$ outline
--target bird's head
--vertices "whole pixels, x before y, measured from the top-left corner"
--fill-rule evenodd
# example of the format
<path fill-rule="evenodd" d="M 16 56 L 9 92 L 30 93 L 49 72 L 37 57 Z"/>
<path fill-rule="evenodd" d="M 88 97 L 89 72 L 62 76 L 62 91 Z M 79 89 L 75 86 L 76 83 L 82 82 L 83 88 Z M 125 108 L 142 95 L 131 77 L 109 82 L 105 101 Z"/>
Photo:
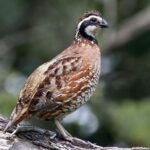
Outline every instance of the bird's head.
<path fill-rule="evenodd" d="M 108 24 L 105 19 L 101 17 L 100 13 L 96 11 L 88 11 L 90 12 L 86 12 L 79 20 L 76 31 L 76 35 L 75 38 L 77 39 L 82 37 L 88 39 L 88 40 L 96 42 L 96 39 L 95 34 L 97 30 L 97 29 L 102 28 L 107 28 L 108 26 Z"/>

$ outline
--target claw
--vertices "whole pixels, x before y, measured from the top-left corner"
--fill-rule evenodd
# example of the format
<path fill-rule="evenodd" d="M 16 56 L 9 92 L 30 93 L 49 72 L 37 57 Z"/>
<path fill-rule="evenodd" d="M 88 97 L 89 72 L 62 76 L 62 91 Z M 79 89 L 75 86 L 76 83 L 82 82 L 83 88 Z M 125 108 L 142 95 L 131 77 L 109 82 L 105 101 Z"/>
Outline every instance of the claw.
<path fill-rule="evenodd" d="M 67 137 L 63 137 L 66 141 L 73 142 L 74 138 L 70 136 L 65 136 Z"/>

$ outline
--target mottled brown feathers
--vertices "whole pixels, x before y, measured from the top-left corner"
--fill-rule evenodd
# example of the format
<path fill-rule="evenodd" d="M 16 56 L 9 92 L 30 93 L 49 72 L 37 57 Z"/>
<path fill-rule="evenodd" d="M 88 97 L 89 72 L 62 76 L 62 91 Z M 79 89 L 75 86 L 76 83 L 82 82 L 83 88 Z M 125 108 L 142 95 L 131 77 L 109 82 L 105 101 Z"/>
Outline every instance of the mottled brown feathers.
<path fill-rule="evenodd" d="M 87 102 L 93 93 L 99 80 L 100 70 L 100 50 L 97 44 L 82 37 L 78 40 L 74 40 L 70 46 L 52 60 L 40 66 L 29 76 L 22 89 L 19 95 L 18 101 L 10 118 L 9 122 L 4 130 L 7 131 L 9 127 L 17 124 L 23 120 L 30 117 L 35 116 L 46 120 L 53 119 L 57 120 L 61 119 L 66 115 L 71 112 L 75 110 Z M 94 15 L 99 16 L 100 14 L 94 10 L 90 12 L 86 13 L 79 19 L 81 20 L 84 18 L 94 14 Z M 64 134 L 64 132 L 61 133 Z"/>

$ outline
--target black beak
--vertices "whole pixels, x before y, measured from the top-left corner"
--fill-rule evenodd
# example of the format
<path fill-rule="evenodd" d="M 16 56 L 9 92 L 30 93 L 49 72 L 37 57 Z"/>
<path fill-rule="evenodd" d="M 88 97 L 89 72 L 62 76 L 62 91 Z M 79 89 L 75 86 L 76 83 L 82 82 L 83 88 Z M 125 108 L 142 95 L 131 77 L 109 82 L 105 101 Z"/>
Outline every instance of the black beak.
<path fill-rule="evenodd" d="M 102 20 L 99 25 L 100 25 L 101 28 L 107 28 L 108 26 L 108 24 L 106 20 L 104 19 L 102 19 Z"/>

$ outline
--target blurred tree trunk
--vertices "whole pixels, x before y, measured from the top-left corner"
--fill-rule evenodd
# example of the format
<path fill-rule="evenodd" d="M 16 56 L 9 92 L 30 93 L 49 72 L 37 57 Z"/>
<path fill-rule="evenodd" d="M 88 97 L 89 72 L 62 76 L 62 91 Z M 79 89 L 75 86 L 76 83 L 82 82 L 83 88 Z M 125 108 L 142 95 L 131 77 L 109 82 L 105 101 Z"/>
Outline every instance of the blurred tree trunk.
<path fill-rule="evenodd" d="M 37 150 L 45 150 L 49 149 L 62 150 L 117 150 L 150 150 L 150 148 L 144 148 L 140 147 L 132 148 L 126 148 L 108 147 L 102 147 L 95 144 L 93 144 L 87 141 L 83 141 L 83 140 L 77 138 L 73 138 L 73 141 L 71 142 L 63 140 L 61 137 L 57 136 L 56 137 L 56 133 L 42 129 L 35 127 L 30 130 L 23 131 L 17 134 L 16 136 L 9 138 L 10 137 L 10 133 L 3 133 L 2 130 L 4 127 L 7 121 L 2 117 L 0 117 L 0 150 L 24 150 L 28 150 L 32 149 Z M 13 128 L 9 131 L 12 132 Z M 39 129 L 40 131 L 40 132 L 38 131 Z M 41 132 L 42 130 L 42 134 Z"/>

